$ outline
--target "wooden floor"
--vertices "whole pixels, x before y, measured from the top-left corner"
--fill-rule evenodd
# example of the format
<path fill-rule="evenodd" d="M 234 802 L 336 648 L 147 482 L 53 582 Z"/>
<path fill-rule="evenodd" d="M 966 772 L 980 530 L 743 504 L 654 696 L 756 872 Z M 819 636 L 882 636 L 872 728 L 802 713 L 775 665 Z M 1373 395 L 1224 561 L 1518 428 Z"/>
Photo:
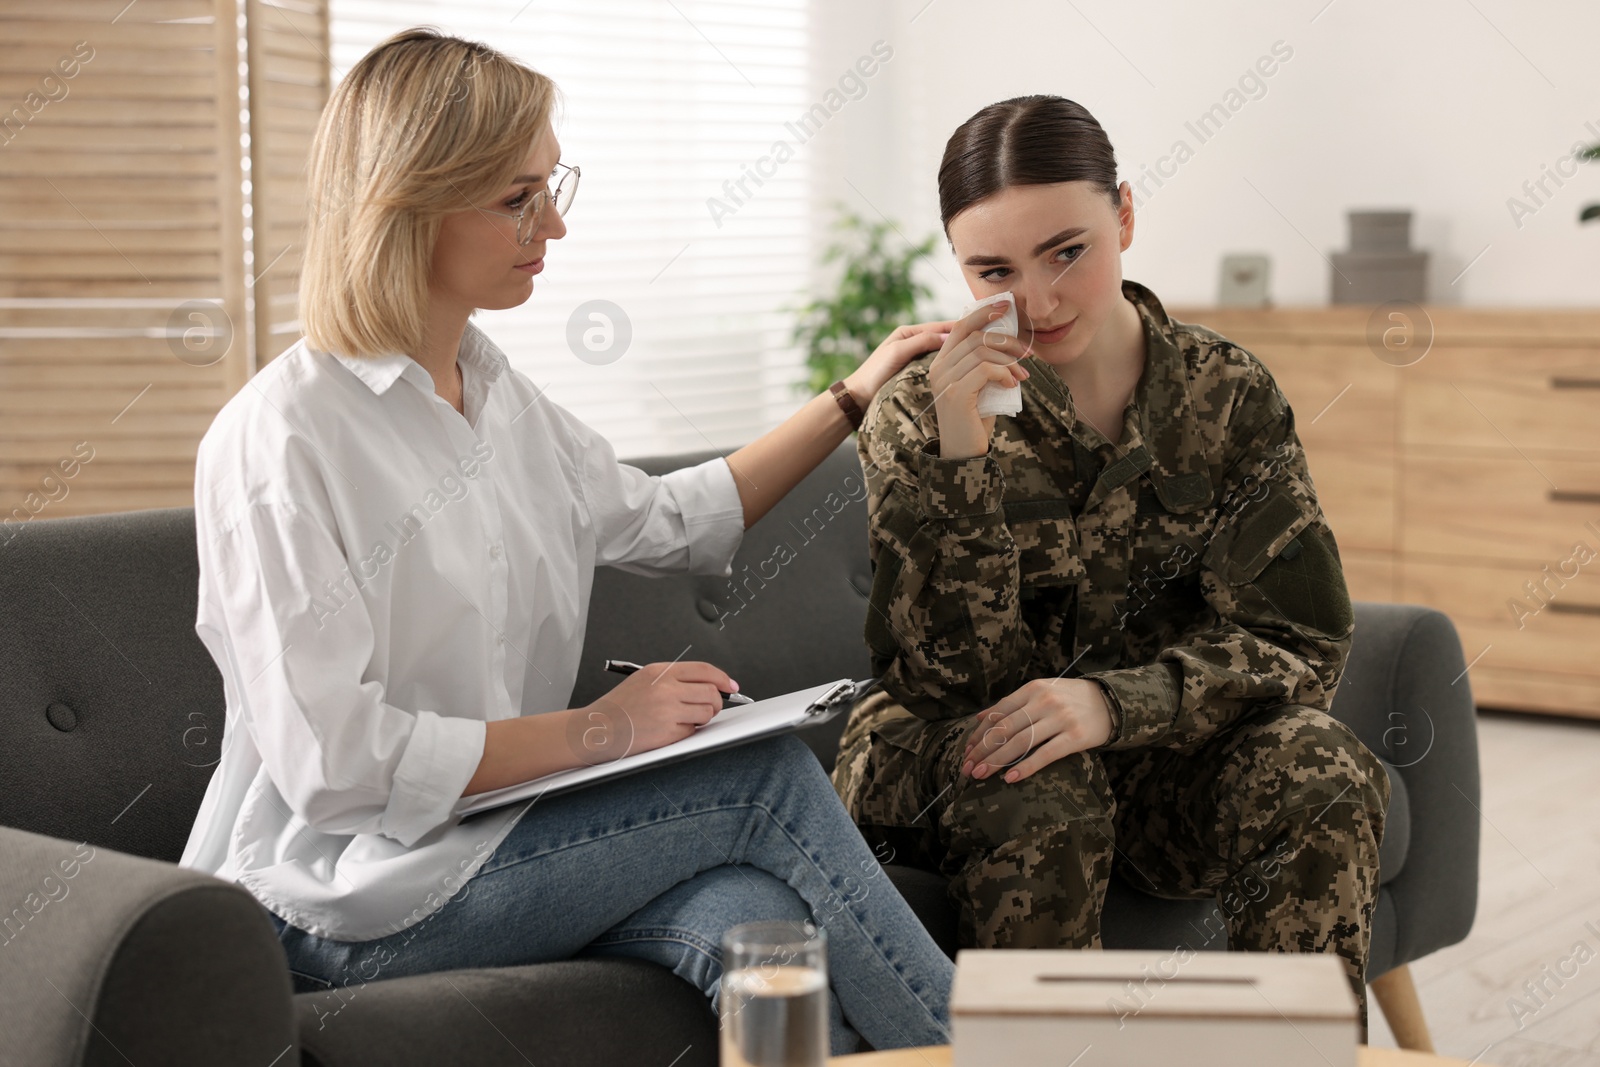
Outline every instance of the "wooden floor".
<path fill-rule="evenodd" d="M 1411 965 L 1438 1053 L 1505 1067 L 1600 1067 L 1600 722 L 1483 712 L 1479 720 L 1483 778 L 1481 880 L 1475 925 L 1467 940 Z M 1393 1040 L 1378 1011 L 1372 1013 L 1371 1045 L 1393 1047 Z"/>

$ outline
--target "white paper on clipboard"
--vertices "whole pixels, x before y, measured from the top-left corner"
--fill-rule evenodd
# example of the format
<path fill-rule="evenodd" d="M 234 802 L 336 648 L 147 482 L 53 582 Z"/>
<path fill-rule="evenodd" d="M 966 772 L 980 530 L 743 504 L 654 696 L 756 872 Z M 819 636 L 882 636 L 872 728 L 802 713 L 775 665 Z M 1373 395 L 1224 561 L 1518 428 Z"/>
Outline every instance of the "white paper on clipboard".
<path fill-rule="evenodd" d="M 752 703 L 726 707 L 691 735 L 671 744 L 590 766 L 577 767 L 498 789 L 461 798 L 453 812 L 462 817 L 534 796 L 552 795 L 649 767 L 825 722 L 847 709 L 877 683 L 873 680 L 859 682 L 843 679 Z"/>

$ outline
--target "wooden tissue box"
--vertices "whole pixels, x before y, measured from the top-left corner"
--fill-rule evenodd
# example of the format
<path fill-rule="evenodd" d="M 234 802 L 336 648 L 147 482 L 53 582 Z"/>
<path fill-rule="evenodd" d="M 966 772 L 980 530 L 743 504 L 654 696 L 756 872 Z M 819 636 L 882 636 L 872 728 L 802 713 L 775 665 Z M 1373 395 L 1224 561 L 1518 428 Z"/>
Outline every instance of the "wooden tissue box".
<path fill-rule="evenodd" d="M 1334 955 L 1196 951 L 1180 948 L 1166 951 L 1119 951 L 959 949 L 951 1001 L 952 1067 L 1144 1067 L 1181 1064 L 1185 1067 L 1355 1067 L 1359 1010 L 1339 959 Z"/>

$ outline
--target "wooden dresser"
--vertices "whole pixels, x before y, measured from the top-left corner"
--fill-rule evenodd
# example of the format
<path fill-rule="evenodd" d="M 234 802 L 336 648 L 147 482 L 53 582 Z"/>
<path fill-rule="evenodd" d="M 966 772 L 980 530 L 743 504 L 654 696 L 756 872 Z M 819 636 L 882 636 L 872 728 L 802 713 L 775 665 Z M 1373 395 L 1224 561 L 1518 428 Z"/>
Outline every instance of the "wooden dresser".
<path fill-rule="evenodd" d="M 1391 316 L 1369 306 L 1254 310 L 1173 306 L 1176 319 L 1205 324 L 1263 359 L 1290 400 L 1318 493 L 1337 537 L 1353 598 L 1428 604 L 1448 613 L 1461 633 L 1475 699 L 1482 706 L 1600 718 L 1600 309 L 1494 310 L 1430 306 Z"/>

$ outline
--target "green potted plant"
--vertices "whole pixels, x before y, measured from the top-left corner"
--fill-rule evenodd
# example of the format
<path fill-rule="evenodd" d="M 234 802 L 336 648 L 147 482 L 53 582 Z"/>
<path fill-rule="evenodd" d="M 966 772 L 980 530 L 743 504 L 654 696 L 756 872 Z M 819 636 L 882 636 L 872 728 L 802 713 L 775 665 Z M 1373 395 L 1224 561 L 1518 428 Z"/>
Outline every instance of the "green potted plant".
<path fill-rule="evenodd" d="M 932 290 L 912 277 L 917 260 L 932 253 L 936 238 L 932 235 L 911 247 L 889 221 L 870 223 L 840 203 L 833 229 L 840 233 L 824 253 L 822 263 L 843 261 L 843 271 L 833 295 L 813 299 L 800 309 L 792 340 L 805 346 L 809 378 L 796 388 L 812 395 L 852 373 L 898 325 L 916 321 L 919 302 L 932 295 Z"/>

